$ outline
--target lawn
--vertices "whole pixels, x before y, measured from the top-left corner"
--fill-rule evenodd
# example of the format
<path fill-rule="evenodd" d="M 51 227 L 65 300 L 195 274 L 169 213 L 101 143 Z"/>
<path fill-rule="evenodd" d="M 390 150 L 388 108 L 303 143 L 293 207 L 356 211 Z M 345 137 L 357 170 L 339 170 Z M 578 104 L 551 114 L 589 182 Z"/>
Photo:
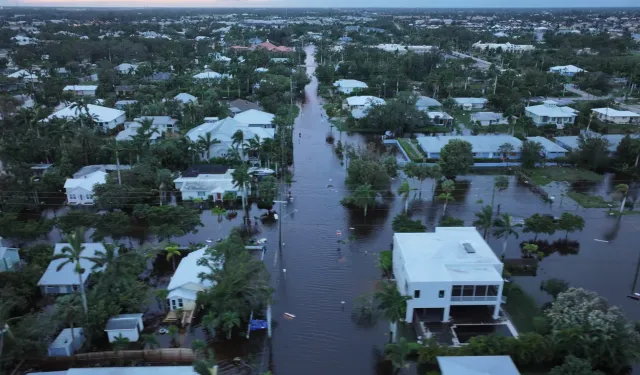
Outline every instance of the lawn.
<path fill-rule="evenodd" d="M 573 191 L 567 192 L 567 196 L 573 199 L 577 203 L 581 206 L 585 208 L 609 208 L 613 203 L 607 201 L 600 196 L 595 196 L 577 192 Z"/>
<path fill-rule="evenodd" d="M 505 283 L 505 290 L 504 294 L 507 298 L 507 302 L 504 307 L 512 322 L 520 333 L 526 332 L 530 332 L 534 330 L 534 317 L 538 316 L 540 312 L 534 299 L 523 291 L 520 286 L 512 282 L 510 283 Z"/>
<path fill-rule="evenodd" d="M 528 169 L 524 170 L 525 174 L 530 177 L 535 184 L 542 186 L 546 185 L 554 181 L 561 182 L 568 182 L 570 183 L 580 181 L 588 181 L 597 182 L 602 180 L 603 176 L 594 172 L 582 169 L 559 167 L 546 167 L 542 168 Z"/>
<path fill-rule="evenodd" d="M 412 143 L 410 139 L 404 138 L 398 138 L 398 141 L 400 145 L 405 151 L 411 160 L 411 161 L 418 162 L 422 162 L 424 159 L 424 155 L 420 154 L 417 149 Z"/>

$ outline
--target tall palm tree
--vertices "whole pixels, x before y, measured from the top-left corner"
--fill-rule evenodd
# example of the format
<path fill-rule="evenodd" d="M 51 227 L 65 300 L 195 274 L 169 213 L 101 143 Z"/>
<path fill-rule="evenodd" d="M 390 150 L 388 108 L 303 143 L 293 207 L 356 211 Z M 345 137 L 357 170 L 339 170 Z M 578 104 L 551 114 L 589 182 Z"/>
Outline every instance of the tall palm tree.
<path fill-rule="evenodd" d="M 221 143 L 219 139 L 213 138 L 210 132 L 206 132 L 204 136 L 200 135 L 197 142 L 200 144 L 201 148 L 205 150 L 207 154 L 207 160 L 211 159 L 210 151 L 211 153 L 211 148 L 213 145 Z"/>
<path fill-rule="evenodd" d="M 115 266 L 117 263 L 118 252 L 118 248 L 111 244 L 105 244 L 105 251 L 96 251 L 94 257 L 89 258 L 94 264 L 91 270 L 98 270 L 112 266 Z"/>
<path fill-rule="evenodd" d="M 88 306 L 84 283 L 82 277 L 83 274 L 86 270 L 80 266 L 80 259 L 85 259 L 90 260 L 90 258 L 82 255 L 82 254 L 85 249 L 83 243 L 85 239 L 86 229 L 79 227 L 72 233 L 66 236 L 65 239 L 68 244 L 61 249 L 61 253 L 53 256 L 52 260 L 56 260 L 60 259 L 64 261 L 57 266 L 57 271 L 59 271 L 68 264 L 75 265 L 74 271 L 78 276 L 79 289 L 82 299 L 82 303 L 85 314 L 88 314 Z"/>
<path fill-rule="evenodd" d="M 375 297 L 378 302 L 378 307 L 390 322 L 391 342 L 395 342 L 397 335 L 397 322 L 405 319 L 407 301 L 412 299 L 412 297 L 401 295 L 394 282 L 386 281 L 382 283 L 382 289 L 375 293 Z"/>
<path fill-rule="evenodd" d="M 625 206 L 629 189 L 629 186 L 626 184 L 618 184 L 615 188 L 616 192 L 617 192 L 621 195 L 621 199 L 620 214 L 622 214 Z"/>
<path fill-rule="evenodd" d="M 216 362 L 215 355 L 212 349 L 208 349 L 204 359 L 199 359 L 194 362 L 193 365 L 194 372 L 200 375 L 210 375 L 214 373 L 214 370 L 217 366 Z"/>
<path fill-rule="evenodd" d="M 483 230 L 483 238 L 486 239 L 487 233 L 490 232 L 493 222 L 493 210 L 492 206 L 486 205 L 481 210 L 481 211 L 476 213 L 475 215 L 477 219 L 473 222 L 473 225 Z"/>
<path fill-rule="evenodd" d="M 376 196 L 377 195 L 370 184 L 362 185 L 357 187 L 353 194 L 353 201 L 355 205 L 364 209 L 364 216 L 367 216 L 368 207 L 375 204 Z"/>
<path fill-rule="evenodd" d="M 219 324 L 219 320 L 217 316 L 213 311 L 210 311 L 202 317 L 202 325 L 205 330 L 210 334 L 208 335 L 214 336 L 215 334 L 215 330 Z"/>
<path fill-rule="evenodd" d="M 82 98 L 78 98 L 75 102 L 70 105 L 70 108 L 75 110 L 75 112 L 78 116 L 80 120 L 80 124 L 84 127 L 84 121 L 85 117 L 83 116 L 91 117 L 88 106 L 90 102 Z"/>
<path fill-rule="evenodd" d="M 176 268 L 175 257 L 181 255 L 181 253 L 178 246 L 174 245 L 165 248 L 166 253 L 167 253 L 166 257 L 167 261 L 172 260 L 173 268 L 175 272 Z"/>
<path fill-rule="evenodd" d="M 244 134 L 241 130 L 237 130 L 232 136 L 232 145 L 237 148 L 237 147 L 241 147 L 242 151 L 242 155 L 244 158 Z"/>
<path fill-rule="evenodd" d="M 494 234 L 495 238 L 503 238 L 503 247 L 501 257 L 505 256 L 507 248 L 507 243 L 510 236 L 513 236 L 517 239 L 520 235 L 515 231 L 516 225 L 514 225 L 512 221 L 512 216 L 506 213 L 501 213 L 495 220 L 493 226 L 495 227 Z"/>
<path fill-rule="evenodd" d="M 408 200 L 411 189 L 409 184 L 407 180 L 405 180 L 398 189 L 398 194 L 402 196 L 405 203 L 404 208 L 405 214 L 408 210 Z"/>
<path fill-rule="evenodd" d="M 115 153 L 116 163 L 116 168 L 118 179 L 118 184 L 122 186 L 122 180 L 121 176 L 120 167 L 119 153 L 122 152 L 126 151 L 126 148 L 122 146 L 124 145 L 119 144 L 117 140 L 114 138 L 112 142 L 110 141 L 103 145 L 102 148 L 111 152 Z"/>
<path fill-rule="evenodd" d="M 455 188 L 455 185 L 453 181 L 449 180 L 446 180 L 442 183 L 441 188 L 443 192 L 438 196 L 439 201 L 440 200 L 444 200 L 443 215 L 443 216 L 446 215 L 446 210 L 448 202 L 454 200 L 452 193 Z"/>
<path fill-rule="evenodd" d="M 234 327 L 239 327 L 241 323 L 239 316 L 237 312 L 224 312 L 220 317 L 220 323 L 222 330 L 226 332 L 227 339 L 231 339 L 232 331 Z"/>
<path fill-rule="evenodd" d="M 246 209 L 246 205 L 247 191 L 246 186 L 251 183 L 252 177 L 251 173 L 249 173 L 249 168 L 246 164 L 242 164 L 235 169 L 232 173 L 232 180 L 234 184 L 234 187 L 242 189 L 242 202 L 243 210 Z"/>
<path fill-rule="evenodd" d="M 256 156 L 258 160 L 261 160 L 261 154 L 260 156 L 261 146 L 261 140 L 259 136 L 255 134 L 253 138 L 251 138 L 247 139 L 244 145 L 244 146 L 248 151 L 249 152 L 253 152 Z"/>

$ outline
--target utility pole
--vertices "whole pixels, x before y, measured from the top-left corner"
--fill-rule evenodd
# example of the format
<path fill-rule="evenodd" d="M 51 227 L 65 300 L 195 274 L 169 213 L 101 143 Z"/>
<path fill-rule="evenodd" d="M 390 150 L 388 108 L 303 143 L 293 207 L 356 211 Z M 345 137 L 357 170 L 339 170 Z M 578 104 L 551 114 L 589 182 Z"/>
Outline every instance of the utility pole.
<path fill-rule="evenodd" d="M 494 82 L 493 94 L 495 95 L 496 92 L 497 82 L 498 77 L 497 74 Z"/>

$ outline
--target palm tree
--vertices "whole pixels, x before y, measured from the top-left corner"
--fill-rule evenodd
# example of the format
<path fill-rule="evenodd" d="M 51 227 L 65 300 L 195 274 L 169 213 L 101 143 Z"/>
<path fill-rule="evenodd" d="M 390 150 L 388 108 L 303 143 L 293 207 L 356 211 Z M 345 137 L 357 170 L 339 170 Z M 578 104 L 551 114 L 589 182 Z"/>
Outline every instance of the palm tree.
<path fill-rule="evenodd" d="M 193 365 L 194 372 L 200 375 L 210 375 L 214 373 L 214 369 L 217 367 L 216 362 L 215 355 L 212 349 L 208 349 L 206 352 L 206 355 L 204 359 L 199 359 L 194 362 Z"/>
<path fill-rule="evenodd" d="M 408 200 L 409 194 L 411 190 L 410 186 L 407 180 L 405 180 L 398 189 L 398 191 L 397 191 L 399 195 L 404 196 L 403 197 L 405 204 L 404 208 L 405 214 L 408 210 Z"/>
<path fill-rule="evenodd" d="M 222 142 L 216 138 L 212 138 L 211 134 L 212 133 L 208 132 L 203 135 L 199 135 L 197 143 L 199 143 L 201 147 L 201 148 L 205 150 L 207 154 L 207 160 L 211 159 L 210 151 L 211 153 L 211 147 Z"/>
<path fill-rule="evenodd" d="M 154 349 L 155 349 L 159 347 L 159 343 L 157 338 L 155 334 L 151 333 L 152 334 L 142 334 L 141 337 L 143 343 L 145 348 Z"/>
<path fill-rule="evenodd" d="M 412 299 L 413 297 L 401 295 L 394 282 L 386 281 L 382 283 L 382 290 L 375 293 L 375 297 L 378 302 L 378 307 L 390 322 L 391 342 L 395 342 L 397 334 L 397 322 L 405 319 L 407 301 Z"/>
<path fill-rule="evenodd" d="M 174 271 L 176 270 L 175 257 L 181 255 L 181 253 L 178 246 L 174 245 L 172 245 L 167 247 L 166 246 L 165 250 L 167 253 L 166 257 L 167 261 L 172 260 L 173 267 Z"/>
<path fill-rule="evenodd" d="M 116 337 L 112 343 L 113 348 L 115 352 L 119 352 L 119 351 L 127 348 L 130 342 L 129 338 L 123 337 L 121 333 L 120 335 Z"/>
<path fill-rule="evenodd" d="M 54 308 L 55 314 L 60 320 L 69 325 L 71 329 L 72 341 L 75 344 L 75 334 L 76 332 L 74 328 L 75 323 L 80 321 L 83 319 L 82 315 L 83 313 L 81 304 L 76 295 L 71 294 L 58 297 L 56 300 Z"/>
<path fill-rule="evenodd" d="M 115 153 L 116 163 L 116 168 L 118 179 L 118 184 L 122 186 L 122 181 L 121 177 L 120 166 L 119 153 L 122 152 L 126 151 L 126 150 L 122 145 L 118 143 L 116 139 L 114 137 L 113 142 L 108 142 L 104 145 L 101 147 L 104 149 L 112 152 Z"/>
<path fill-rule="evenodd" d="M 449 180 L 445 180 L 441 185 L 441 188 L 443 192 L 438 197 L 439 200 L 444 200 L 443 215 L 443 217 L 446 213 L 446 210 L 448 202 L 454 200 L 452 193 L 455 188 L 455 185 L 453 181 Z"/>
<path fill-rule="evenodd" d="M 223 331 L 227 332 L 227 339 L 231 339 L 232 331 L 234 327 L 239 327 L 241 323 L 239 316 L 237 312 L 224 312 L 220 318 L 220 323 Z"/>
<path fill-rule="evenodd" d="M 226 211 L 224 208 L 215 206 L 211 211 L 214 214 L 218 216 L 218 222 L 221 222 L 222 220 L 223 215 L 227 214 L 226 213 Z"/>
<path fill-rule="evenodd" d="M 159 289 L 155 291 L 156 300 L 157 299 L 159 304 L 161 305 L 163 312 L 165 312 L 167 303 L 166 302 L 169 292 L 168 290 L 164 289 Z"/>
<path fill-rule="evenodd" d="M 81 98 L 80 98 L 70 105 L 70 108 L 75 110 L 75 112 L 78 116 L 80 119 L 81 125 L 84 126 L 83 118 L 83 114 L 90 117 L 91 115 L 88 108 L 89 102 Z"/>
<path fill-rule="evenodd" d="M 95 256 L 89 258 L 94 264 L 92 268 L 93 271 L 102 269 L 115 264 L 117 263 L 118 252 L 119 252 L 117 247 L 111 244 L 105 244 L 105 252 L 99 250 L 95 252 Z"/>
<path fill-rule="evenodd" d="M 246 209 L 246 201 L 247 193 L 246 188 L 247 184 L 251 182 L 253 176 L 249 173 L 249 169 L 246 164 L 242 164 L 235 169 L 232 173 L 232 180 L 234 184 L 234 187 L 242 189 L 242 201 L 243 209 Z"/>
<path fill-rule="evenodd" d="M 91 260 L 91 258 L 83 256 L 82 254 L 85 249 L 83 243 L 85 239 L 86 230 L 83 228 L 78 228 L 71 234 L 66 236 L 65 240 L 69 243 L 61 249 L 61 253 L 53 256 L 52 260 L 62 259 L 64 261 L 57 266 L 57 271 L 59 271 L 68 264 L 75 265 L 74 271 L 77 273 L 78 277 L 79 289 L 82 299 L 83 308 L 86 315 L 88 312 L 88 307 L 84 283 L 82 275 L 86 270 L 80 266 L 80 260 L 83 259 Z"/>
<path fill-rule="evenodd" d="M 503 243 L 503 249 L 501 255 L 502 259 L 505 256 L 507 248 L 507 244 L 509 237 L 513 235 L 516 239 L 520 236 L 515 230 L 516 225 L 513 224 L 512 220 L 512 216 L 506 213 L 501 213 L 495 220 L 493 226 L 495 227 L 494 234 L 495 238 L 504 238 Z"/>
<path fill-rule="evenodd" d="M 237 130 L 232 136 L 232 145 L 237 148 L 237 147 L 241 147 L 242 151 L 242 155 L 244 158 L 244 134 L 241 130 Z"/>
<path fill-rule="evenodd" d="M 615 190 L 621 195 L 621 199 L 620 214 L 622 214 L 626 203 L 628 191 L 629 191 L 629 186 L 626 184 L 620 184 L 616 186 L 615 185 Z"/>
<path fill-rule="evenodd" d="M 171 338 L 171 342 L 173 347 L 179 347 L 180 345 L 180 343 L 177 336 L 179 332 L 178 328 L 174 325 L 171 325 L 168 330 L 170 332 L 168 332 Z"/>
<path fill-rule="evenodd" d="M 215 330 L 219 324 L 219 320 L 217 316 L 213 311 L 210 311 L 202 317 L 202 325 L 205 330 L 212 336 L 216 335 L 215 334 Z"/>
<path fill-rule="evenodd" d="M 493 222 L 493 210 L 492 206 L 486 205 L 481 210 L 481 211 L 476 213 L 475 215 L 477 219 L 473 223 L 474 226 L 478 227 L 483 230 L 483 238 L 486 239 L 487 233 L 490 232 Z"/>
<path fill-rule="evenodd" d="M 403 337 L 398 340 L 396 344 L 387 345 L 386 349 L 385 359 L 390 361 L 395 371 L 395 374 L 399 374 L 403 369 L 407 367 L 406 358 L 410 353 L 410 349 L 407 340 Z"/>
<path fill-rule="evenodd" d="M 258 160 L 261 160 L 260 149 L 261 151 L 261 140 L 259 136 L 258 135 L 254 135 L 254 137 L 247 140 L 246 141 L 244 145 L 248 150 L 248 152 L 253 152 Z"/>
<path fill-rule="evenodd" d="M 370 184 L 364 185 L 359 185 L 353 194 L 353 202 L 356 206 L 364 209 L 364 216 L 367 216 L 368 206 L 375 204 L 377 194 L 372 188 Z"/>

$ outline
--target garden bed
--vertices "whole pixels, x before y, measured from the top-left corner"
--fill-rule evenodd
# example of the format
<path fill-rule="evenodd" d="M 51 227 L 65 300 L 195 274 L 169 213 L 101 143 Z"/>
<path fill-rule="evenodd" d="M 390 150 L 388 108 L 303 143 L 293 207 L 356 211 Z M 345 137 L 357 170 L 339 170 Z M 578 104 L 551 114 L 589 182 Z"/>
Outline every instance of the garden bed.
<path fill-rule="evenodd" d="M 404 138 L 398 138 L 397 140 L 399 144 L 403 149 L 406 153 L 410 160 L 414 162 L 422 162 L 425 160 L 425 156 L 418 151 L 416 146 L 412 143 L 410 139 Z"/>
<path fill-rule="evenodd" d="M 599 182 L 604 178 L 603 176 L 594 172 L 587 170 L 574 168 L 560 167 L 543 167 L 545 168 L 525 169 L 524 172 L 535 184 L 542 186 L 546 185 L 554 181 L 559 182 L 567 182 L 571 183 L 581 181 Z"/>

